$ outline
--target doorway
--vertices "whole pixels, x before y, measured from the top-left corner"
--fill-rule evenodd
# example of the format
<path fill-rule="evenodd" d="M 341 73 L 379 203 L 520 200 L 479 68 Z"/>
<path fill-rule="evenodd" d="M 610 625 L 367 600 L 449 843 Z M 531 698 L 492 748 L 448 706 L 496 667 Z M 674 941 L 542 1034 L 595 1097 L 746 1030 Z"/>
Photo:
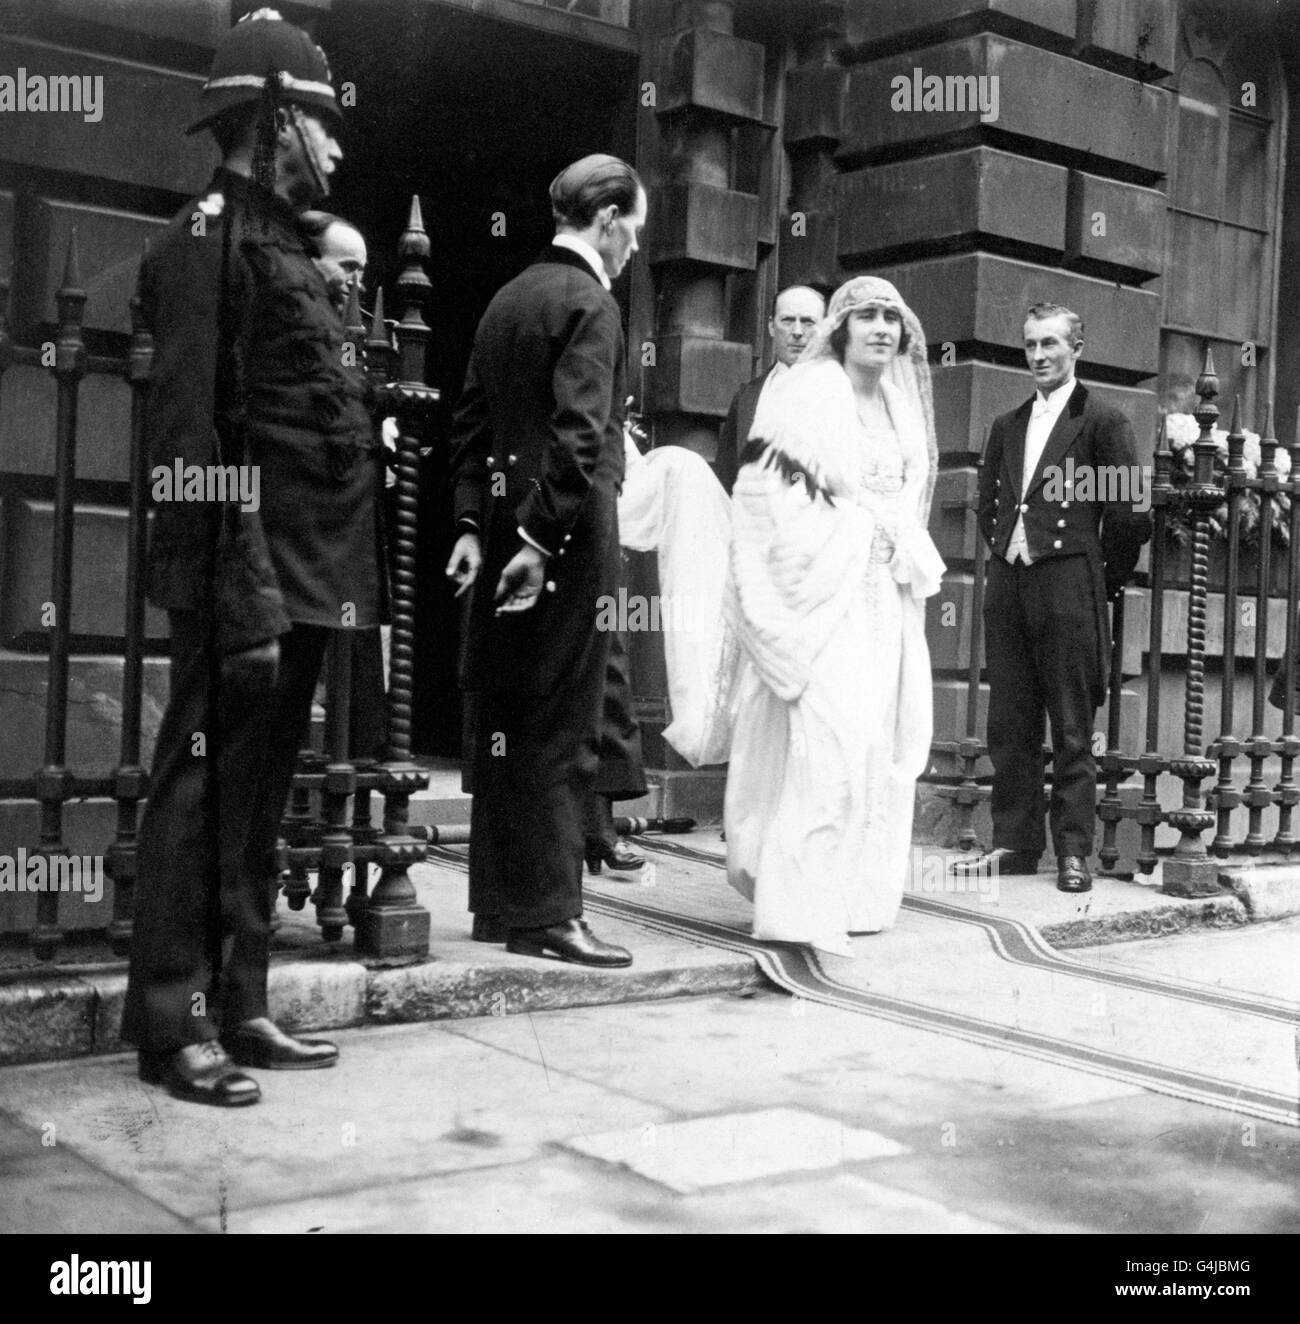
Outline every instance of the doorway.
<path fill-rule="evenodd" d="M 402 316 L 394 281 L 400 270 L 395 245 L 406 223 L 411 194 L 419 194 L 432 252 L 425 267 L 433 289 L 423 311 L 430 330 L 427 378 L 442 391 L 421 469 L 412 734 L 416 754 L 457 757 L 461 748 L 461 704 L 456 672 L 461 612 L 442 574 L 453 542 L 448 480 L 448 436 L 476 325 L 492 296 L 536 257 L 554 233 L 546 187 L 563 166 L 586 153 L 604 151 L 635 159 L 637 56 L 482 15 L 435 0 L 338 0 L 320 22 L 317 38 L 329 53 L 336 87 L 355 86 L 355 105 L 346 109 L 342 164 L 328 206 L 362 228 L 371 251 L 366 283 L 371 292 L 383 285 L 387 316 Z"/>

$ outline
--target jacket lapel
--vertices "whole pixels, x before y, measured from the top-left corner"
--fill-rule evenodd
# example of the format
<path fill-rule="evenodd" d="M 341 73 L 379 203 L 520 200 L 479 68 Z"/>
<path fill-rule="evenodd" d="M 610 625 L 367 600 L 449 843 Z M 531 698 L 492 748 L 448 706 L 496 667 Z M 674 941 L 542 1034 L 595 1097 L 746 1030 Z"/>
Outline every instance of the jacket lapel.
<path fill-rule="evenodd" d="M 1087 396 L 1086 389 L 1077 382 L 1066 407 L 1059 414 L 1045 445 L 1036 470 L 1028 486 L 1024 500 L 1045 481 L 1045 471 L 1050 467 L 1059 467 L 1061 460 L 1077 438 L 1084 422 L 1083 414 Z M 1023 458 L 1023 435 L 1021 454 Z"/>
<path fill-rule="evenodd" d="M 1032 400 L 1027 402 L 1016 412 L 1011 424 L 1004 453 L 1004 461 L 1014 485 L 1017 503 L 1021 500 L 1020 494 L 1023 483 L 1024 456 L 1028 424 L 1032 407 Z"/>

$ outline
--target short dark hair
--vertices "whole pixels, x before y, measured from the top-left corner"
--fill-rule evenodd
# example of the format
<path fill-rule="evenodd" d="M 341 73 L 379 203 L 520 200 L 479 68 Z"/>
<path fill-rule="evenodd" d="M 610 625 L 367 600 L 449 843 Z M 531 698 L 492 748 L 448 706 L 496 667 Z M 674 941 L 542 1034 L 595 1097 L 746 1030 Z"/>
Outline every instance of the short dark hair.
<path fill-rule="evenodd" d="M 828 338 L 828 344 L 834 354 L 842 365 L 844 361 L 848 336 L 848 322 L 854 308 L 844 319 Z M 899 354 L 905 353 L 910 345 L 910 337 L 900 312 L 900 339 L 898 349 Z M 893 305 L 880 305 L 891 307 Z"/>
<path fill-rule="evenodd" d="M 1084 324 L 1082 318 L 1068 307 L 1052 302 L 1038 302 L 1028 308 L 1025 315 L 1025 320 L 1041 320 L 1057 316 L 1067 317 L 1072 342 L 1084 340 Z"/>
<path fill-rule="evenodd" d="M 601 209 L 612 204 L 617 205 L 619 216 L 635 211 L 642 185 L 638 174 L 630 165 L 618 158 L 601 154 L 583 158 L 560 171 L 550 184 L 549 193 L 554 218 L 557 223 L 580 229 L 587 228 Z"/>

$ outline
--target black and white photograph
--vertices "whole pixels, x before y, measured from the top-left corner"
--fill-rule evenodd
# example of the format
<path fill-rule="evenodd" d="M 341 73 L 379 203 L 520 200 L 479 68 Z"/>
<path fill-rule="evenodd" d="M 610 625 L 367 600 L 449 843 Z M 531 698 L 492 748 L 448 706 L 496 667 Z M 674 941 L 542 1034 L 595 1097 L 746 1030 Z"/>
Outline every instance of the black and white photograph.
<path fill-rule="evenodd" d="M 1300 130 L 1300 0 L 0 0 L 0 1232 L 24 1236 L 22 1300 L 84 1295 L 188 1308 L 201 1262 L 183 1234 L 246 1233 L 231 1262 L 273 1273 L 288 1239 L 345 1234 L 868 1234 L 908 1264 L 909 1301 L 956 1301 L 990 1234 L 1020 1234 L 1081 1305 L 1135 1296 L 1285 1300 L 1271 1279 L 1300 1223 Z M 318 1274 L 301 1302 L 339 1303 Z"/>

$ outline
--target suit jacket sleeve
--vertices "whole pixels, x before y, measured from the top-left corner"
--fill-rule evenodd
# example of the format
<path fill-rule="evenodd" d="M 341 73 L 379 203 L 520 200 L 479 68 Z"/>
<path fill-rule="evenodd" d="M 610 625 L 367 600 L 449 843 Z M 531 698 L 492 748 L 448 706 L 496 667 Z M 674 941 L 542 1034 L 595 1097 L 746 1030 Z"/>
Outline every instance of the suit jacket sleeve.
<path fill-rule="evenodd" d="M 185 236 L 169 248 L 160 268 L 146 260 L 139 281 L 145 323 L 155 329 L 158 344 L 146 417 L 151 465 L 172 468 L 178 459 L 186 467 L 255 462 L 257 457 L 242 451 L 242 375 L 253 311 L 252 277 L 235 240 L 230 246 L 227 299 L 231 344 L 221 345 L 222 261 L 222 226 L 213 225 L 206 236 Z M 191 561 L 210 558 L 217 649 L 223 654 L 241 651 L 271 640 L 290 628 L 259 513 L 230 505 L 218 510 L 198 502 L 170 511 L 174 525 L 172 553 Z"/>
<path fill-rule="evenodd" d="M 981 534 L 991 549 L 996 529 L 999 486 L 1003 450 L 1002 429 L 999 420 L 994 422 L 985 449 L 982 467 L 979 472 L 978 497 L 978 523 Z"/>
<path fill-rule="evenodd" d="M 1143 545 L 1151 535 L 1151 521 L 1148 511 L 1135 511 L 1133 502 L 1107 502 L 1102 518 L 1101 545 L 1108 589 L 1113 592 L 1119 588 L 1133 572 Z M 1117 411 L 1109 410 L 1099 423 L 1094 445 L 1098 467 L 1113 466 L 1111 472 L 1137 473 L 1137 453 L 1132 429 L 1127 418 Z"/>
<path fill-rule="evenodd" d="M 479 376 L 475 354 L 472 353 L 453 422 L 451 474 L 454 519 L 459 528 L 481 530 L 485 523 L 485 505 L 489 482 L 488 463 L 492 448 L 493 438 L 487 398 Z"/>
<path fill-rule="evenodd" d="M 714 468 L 716 476 L 729 495 L 733 490 L 739 466 L 738 457 L 742 442 L 738 437 L 740 397 L 744 389 L 743 385 L 733 397 L 729 410 L 720 430 Z"/>
<path fill-rule="evenodd" d="M 519 528 L 538 546 L 553 553 L 577 518 L 588 493 L 614 409 L 614 382 L 623 348 L 622 332 L 616 303 L 606 295 L 594 303 L 575 309 L 569 318 L 552 378 L 555 406 L 549 424 L 549 435 L 539 472 L 530 490 L 515 510 Z"/>

